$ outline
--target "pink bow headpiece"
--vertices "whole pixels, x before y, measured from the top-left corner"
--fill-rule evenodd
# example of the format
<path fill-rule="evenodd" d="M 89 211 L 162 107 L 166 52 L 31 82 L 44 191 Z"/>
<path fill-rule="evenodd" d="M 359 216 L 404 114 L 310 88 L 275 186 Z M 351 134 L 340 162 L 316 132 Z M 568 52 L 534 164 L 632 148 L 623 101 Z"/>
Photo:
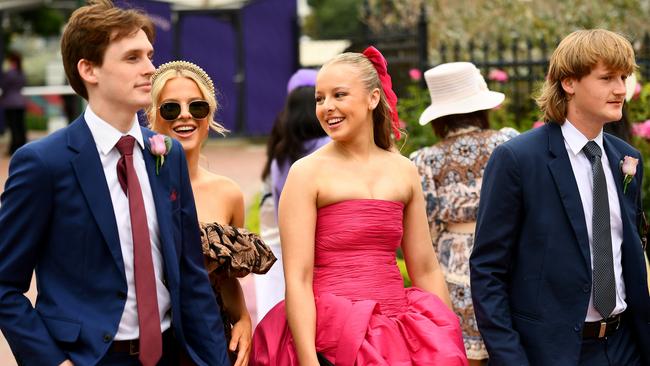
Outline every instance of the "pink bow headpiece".
<path fill-rule="evenodd" d="M 390 108 L 392 124 L 391 125 L 395 138 L 399 140 L 401 138 L 401 134 L 399 130 L 399 119 L 397 111 L 397 97 L 392 88 L 392 81 L 387 69 L 387 61 L 379 51 L 374 46 L 370 46 L 363 51 L 363 55 L 369 59 L 377 71 L 383 90 Z"/>

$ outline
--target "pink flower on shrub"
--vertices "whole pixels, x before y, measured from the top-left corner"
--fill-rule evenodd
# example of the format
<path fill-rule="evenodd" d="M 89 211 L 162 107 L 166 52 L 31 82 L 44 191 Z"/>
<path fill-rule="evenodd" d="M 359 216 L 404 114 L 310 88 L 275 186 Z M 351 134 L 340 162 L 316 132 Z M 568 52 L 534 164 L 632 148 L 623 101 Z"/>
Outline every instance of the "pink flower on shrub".
<path fill-rule="evenodd" d="M 503 83 L 507 82 L 509 78 L 508 74 L 504 71 L 499 69 L 493 69 L 489 72 L 488 77 L 488 79 L 499 82 L 499 83 Z"/>
<path fill-rule="evenodd" d="M 650 140 L 650 120 L 645 120 L 647 121 L 632 124 L 632 134 Z"/>
<path fill-rule="evenodd" d="M 638 99 L 639 96 L 641 92 L 642 88 L 641 84 L 637 82 L 635 86 L 634 93 L 633 92 L 632 99 L 634 100 Z"/>
<path fill-rule="evenodd" d="M 422 73 L 419 69 L 415 68 L 413 68 L 409 70 L 409 76 L 412 81 L 417 81 L 421 80 L 422 74 Z"/>
<path fill-rule="evenodd" d="M 533 123 L 532 127 L 533 129 L 535 128 L 542 127 L 545 123 L 542 121 L 537 121 Z"/>

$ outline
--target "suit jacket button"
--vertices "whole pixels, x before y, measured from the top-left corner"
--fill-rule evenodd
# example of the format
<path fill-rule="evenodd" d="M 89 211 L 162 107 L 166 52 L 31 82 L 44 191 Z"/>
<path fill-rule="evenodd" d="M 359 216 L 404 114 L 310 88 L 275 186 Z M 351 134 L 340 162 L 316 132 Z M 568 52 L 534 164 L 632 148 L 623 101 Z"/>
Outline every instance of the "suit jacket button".
<path fill-rule="evenodd" d="M 103 337 L 103 341 L 106 343 L 110 342 L 112 339 L 112 335 L 108 333 L 105 333 Z"/>
<path fill-rule="evenodd" d="M 580 325 L 578 324 L 577 323 L 574 327 L 574 331 L 577 332 L 579 332 L 581 329 Z"/>
<path fill-rule="evenodd" d="M 585 293 L 589 293 L 591 290 L 591 286 L 589 284 L 585 284 L 583 287 L 583 292 Z"/>
<path fill-rule="evenodd" d="M 126 293 L 122 291 L 118 291 L 117 296 L 118 298 L 123 300 L 127 298 L 127 294 Z"/>

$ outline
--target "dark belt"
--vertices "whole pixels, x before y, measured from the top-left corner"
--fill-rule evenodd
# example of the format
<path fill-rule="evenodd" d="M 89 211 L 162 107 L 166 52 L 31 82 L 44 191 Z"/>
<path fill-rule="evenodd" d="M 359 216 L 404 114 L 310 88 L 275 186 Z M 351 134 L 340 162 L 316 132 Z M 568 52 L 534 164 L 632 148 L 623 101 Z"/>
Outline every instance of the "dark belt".
<path fill-rule="evenodd" d="M 130 355 L 134 356 L 139 354 L 139 339 L 132 340 L 114 340 L 109 349 L 109 352 L 114 353 L 127 353 Z M 163 343 L 163 348 L 164 345 L 174 341 L 173 333 L 171 328 L 162 333 Z"/>
<path fill-rule="evenodd" d="M 601 338 L 606 337 L 610 335 L 614 332 L 620 327 L 622 318 L 622 313 L 621 313 L 599 321 L 591 322 L 585 322 L 583 330 L 583 338 Z"/>

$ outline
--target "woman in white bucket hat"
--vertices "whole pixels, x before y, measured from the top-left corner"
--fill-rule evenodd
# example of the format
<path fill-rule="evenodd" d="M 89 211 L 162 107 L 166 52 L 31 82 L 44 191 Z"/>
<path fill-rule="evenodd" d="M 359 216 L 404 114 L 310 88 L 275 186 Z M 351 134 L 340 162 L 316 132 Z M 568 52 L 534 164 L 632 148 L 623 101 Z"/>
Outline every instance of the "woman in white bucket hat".
<path fill-rule="evenodd" d="M 424 74 L 431 98 L 431 103 L 420 116 L 419 123 L 424 126 L 430 122 L 435 134 L 442 140 L 434 145 L 414 152 L 410 157 L 418 168 L 427 206 L 427 212 L 433 244 L 444 272 L 455 312 L 460 318 L 466 352 L 471 365 L 480 365 L 488 355 L 477 328 L 471 299 L 469 269 L 469 258 L 474 240 L 474 232 L 483 172 L 492 151 L 496 146 L 519 134 L 514 129 L 508 128 L 497 131 L 489 129 L 488 110 L 500 105 L 504 99 L 504 94 L 489 90 L 479 70 L 470 62 L 455 62 L 440 65 L 429 70 Z"/>

